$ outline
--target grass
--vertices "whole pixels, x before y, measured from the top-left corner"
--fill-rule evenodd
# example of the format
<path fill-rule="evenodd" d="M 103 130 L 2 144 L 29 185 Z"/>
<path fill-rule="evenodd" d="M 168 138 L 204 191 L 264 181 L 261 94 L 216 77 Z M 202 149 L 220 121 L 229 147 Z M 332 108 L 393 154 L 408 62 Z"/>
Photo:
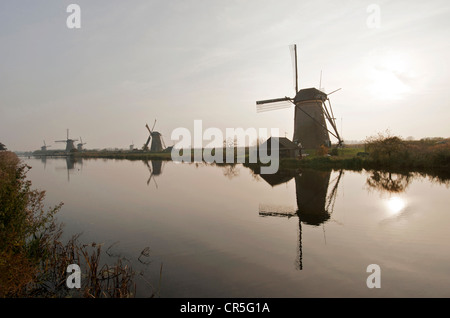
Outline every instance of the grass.
<path fill-rule="evenodd" d="M 57 212 L 62 208 L 62 202 L 53 208 L 45 209 L 44 205 L 45 191 L 31 189 L 31 183 L 26 177 L 27 171 L 32 168 L 21 162 L 14 153 L 6 151 L 0 151 L 0 297 L 6 298 L 21 297 L 81 297 L 98 298 L 102 297 L 113 298 L 135 297 L 136 287 L 134 280 L 137 274 L 125 258 L 118 256 L 112 265 L 105 263 L 102 258 L 105 254 L 102 250 L 102 244 L 91 243 L 83 245 L 78 239 L 80 235 L 75 235 L 66 243 L 62 242 L 61 237 L 63 232 L 62 225 L 57 222 L 56 217 Z M 80 289 L 69 289 L 66 285 L 66 280 L 68 275 L 66 271 L 69 264 L 78 264 L 82 269 L 82 285 Z M 148 250 L 144 249 L 139 257 L 139 261 L 148 256 Z M 149 297 L 155 296 L 154 292 Z"/>

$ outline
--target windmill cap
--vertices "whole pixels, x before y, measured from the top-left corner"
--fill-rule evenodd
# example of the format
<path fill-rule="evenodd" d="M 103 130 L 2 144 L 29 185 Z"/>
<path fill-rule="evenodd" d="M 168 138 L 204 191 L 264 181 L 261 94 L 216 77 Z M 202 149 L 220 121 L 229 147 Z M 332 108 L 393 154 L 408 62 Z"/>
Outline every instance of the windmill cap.
<path fill-rule="evenodd" d="M 295 103 L 303 101 L 314 100 L 326 100 L 327 98 L 327 94 L 315 88 L 307 88 L 305 89 L 301 89 L 297 94 L 294 99 Z"/>

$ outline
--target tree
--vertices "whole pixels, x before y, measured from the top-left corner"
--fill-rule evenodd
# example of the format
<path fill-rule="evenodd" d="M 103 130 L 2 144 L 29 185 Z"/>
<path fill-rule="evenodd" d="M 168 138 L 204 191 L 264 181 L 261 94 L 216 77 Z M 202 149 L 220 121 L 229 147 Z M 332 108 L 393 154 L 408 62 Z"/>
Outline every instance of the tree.
<path fill-rule="evenodd" d="M 2 143 L 0 141 L 0 151 L 6 151 L 7 150 L 6 146 Z"/>
<path fill-rule="evenodd" d="M 380 133 L 376 136 L 369 137 L 365 141 L 365 146 L 371 158 L 377 161 L 386 161 L 406 159 L 408 155 L 405 143 L 401 138 L 397 136 L 392 136 L 387 130 L 386 135 Z"/>

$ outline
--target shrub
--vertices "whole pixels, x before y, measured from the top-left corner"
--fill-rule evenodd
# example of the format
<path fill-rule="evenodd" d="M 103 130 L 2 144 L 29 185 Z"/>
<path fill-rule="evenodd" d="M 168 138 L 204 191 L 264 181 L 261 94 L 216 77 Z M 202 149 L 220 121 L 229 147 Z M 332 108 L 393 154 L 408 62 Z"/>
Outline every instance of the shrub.
<path fill-rule="evenodd" d="M 48 255 L 48 247 L 61 233 L 55 221 L 54 215 L 61 208 L 62 203 L 46 212 L 43 203 L 45 196 L 45 191 L 32 190 L 30 181 L 26 179 L 26 174 L 30 167 L 22 163 L 14 153 L 6 151 L 0 153 L 0 296 L 21 296 L 37 274 L 41 260 Z"/>
<path fill-rule="evenodd" d="M 337 148 L 333 148 L 330 153 L 331 156 L 338 156 L 338 149 Z"/>
<path fill-rule="evenodd" d="M 316 155 L 319 156 L 326 156 L 328 153 L 328 148 L 326 146 L 322 145 L 316 150 Z"/>
<path fill-rule="evenodd" d="M 376 136 L 367 138 L 365 142 L 366 146 L 366 149 L 369 154 L 370 158 L 380 163 L 387 163 L 397 161 L 397 163 L 401 163 L 401 161 L 408 158 L 408 153 L 405 142 L 399 137 L 395 136 L 391 136 L 390 134 L 384 135 L 380 133 Z"/>

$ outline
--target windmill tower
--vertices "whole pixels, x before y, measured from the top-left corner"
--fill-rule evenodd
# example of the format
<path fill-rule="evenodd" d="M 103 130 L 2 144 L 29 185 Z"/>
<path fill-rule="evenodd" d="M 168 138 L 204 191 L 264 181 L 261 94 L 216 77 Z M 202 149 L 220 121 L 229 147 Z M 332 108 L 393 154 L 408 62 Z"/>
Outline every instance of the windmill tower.
<path fill-rule="evenodd" d="M 151 130 L 148 125 L 147 123 L 145 126 L 149 132 L 149 136 L 146 142 L 143 147 L 143 150 L 147 151 L 148 149 L 148 145 L 150 141 L 151 138 L 152 140 L 150 150 L 150 152 L 162 152 L 166 147 L 162 138 L 162 135 L 158 132 L 153 130 L 156 124 L 156 118 L 153 126 Z"/>
<path fill-rule="evenodd" d="M 321 145 L 330 146 L 331 144 L 329 133 L 338 140 L 338 145 L 342 145 L 342 141 L 337 129 L 330 101 L 328 96 L 336 91 L 327 94 L 320 90 L 315 88 L 298 89 L 297 49 L 296 45 L 292 45 L 291 49 L 293 61 L 294 73 L 295 96 L 266 100 L 256 101 L 257 112 L 262 112 L 291 107 L 291 103 L 295 106 L 293 143 L 300 144 L 303 148 L 310 149 L 315 149 Z M 327 121 L 331 127 L 331 130 L 327 129 Z"/>
<path fill-rule="evenodd" d="M 44 145 L 42 147 L 41 145 L 41 150 L 42 152 L 46 152 L 48 149 L 47 148 L 52 146 L 47 146 L 45 142 L 45 140 L 43 140 Z"/>
<path fill-rule="evenodd" d="M 79 140 L 75 139 L 70 139 L 69 136 L 69 129 L 67 129 L 67 139 L 65 140 L 58 140 L 54 142 L 64 142 L 66 143 L 66 147 L 65 151 L 68 153 L 76 150 L 75 145 L 74 147 L 74 142 Z"/>
<path fill-rule="evenodd" d="M 84 149 L 83 150 L 83 145 L 87 144 L 82 142 L 82 138 L 80 136 L 80 143 L 77 144 L 77 150 L 79 151 L 83 151 Z"/>

